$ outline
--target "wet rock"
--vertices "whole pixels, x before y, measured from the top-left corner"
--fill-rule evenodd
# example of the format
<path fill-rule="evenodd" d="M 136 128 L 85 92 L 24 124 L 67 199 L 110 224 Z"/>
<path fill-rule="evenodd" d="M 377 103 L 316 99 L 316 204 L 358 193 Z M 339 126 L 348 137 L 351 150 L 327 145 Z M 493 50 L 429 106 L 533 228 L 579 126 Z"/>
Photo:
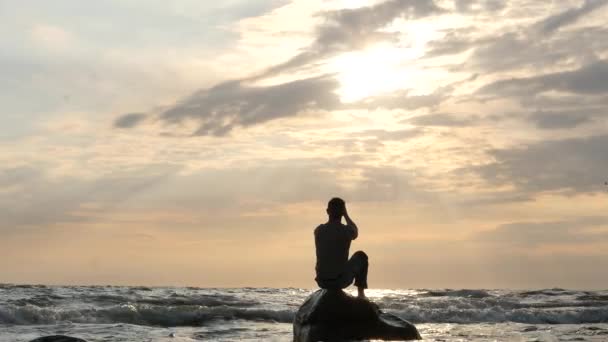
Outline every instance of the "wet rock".
<path fill-rule="evenodd" d="M 383 312 L 373 303 L 368 300 L 353 297 L 340 290 L 329 290 L 321 289 L 310 295 L 298 310 L 293 324 L 294 342 L 340 341 L 373 339 L 386 340 L 417 340 L 422 339 L 414 325 L 393 315 Z"/>

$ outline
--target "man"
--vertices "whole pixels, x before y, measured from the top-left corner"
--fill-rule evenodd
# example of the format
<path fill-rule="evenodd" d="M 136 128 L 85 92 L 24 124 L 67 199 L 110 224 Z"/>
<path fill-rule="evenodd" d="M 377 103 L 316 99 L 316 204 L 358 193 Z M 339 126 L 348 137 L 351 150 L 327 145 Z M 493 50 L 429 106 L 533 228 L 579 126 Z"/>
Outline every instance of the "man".
<path fill-rule="evenodd" d="M 316 281 L 319 287 L 326 289 L 342 289 L 348 287 L 354 280 L 354 284 L 358 289 L 358 296 L 364 299 L 365 295 L 364 290 L 367 286 L 368 258 L 364 252 L 360 251 L 355 252 L 349 260 L 348 258 L 351 241 L 358 237 L 358 229 L 356 225 L 349 216 L 347 212 L 344 200 L 337 198 L 332 198 L 328 203 L 327 212 L 329 219 L 327 223 L 320 225 L 314 230 L 316 251 Z M 346 220 L 346 225 L 341 223 L 342 216 Z"/>

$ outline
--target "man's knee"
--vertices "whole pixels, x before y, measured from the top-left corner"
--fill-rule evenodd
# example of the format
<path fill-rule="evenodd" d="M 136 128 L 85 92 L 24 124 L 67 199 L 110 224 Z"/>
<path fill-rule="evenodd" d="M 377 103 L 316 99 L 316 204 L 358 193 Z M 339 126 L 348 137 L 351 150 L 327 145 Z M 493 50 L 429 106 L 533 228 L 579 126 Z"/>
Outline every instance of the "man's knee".
<path fill-rule="evenodd" d="M 366 253 L 362 251 L 358 251 L 354 253 L 353 256 L 354 257 L 361 260 L 366 264 L 368 263 L 368 257 Z"/>

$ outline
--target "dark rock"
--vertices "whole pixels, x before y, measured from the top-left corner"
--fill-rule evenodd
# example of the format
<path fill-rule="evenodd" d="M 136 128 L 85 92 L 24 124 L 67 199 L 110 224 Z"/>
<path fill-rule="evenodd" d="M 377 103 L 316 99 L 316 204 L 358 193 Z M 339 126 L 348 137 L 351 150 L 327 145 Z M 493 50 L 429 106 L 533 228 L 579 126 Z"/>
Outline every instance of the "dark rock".
<path fill-rule="evenodd" d="M 298 310 L 293 323 L 294 342 L 340 341 L 373 339 L 388 340 L 417 340 L 422 339 L 414 325 L 393 315 L 383 312 L 373 303 L 366 299 L 355 298 L 340 290 L 329 290 L 321 289 L 310 295 Z"/>
<path fill-rule="evenodd" d="M 47 336 L 38 338 L 31 341 L 29 342 L 86 342 L 85 340 L 73 337 L 66 336 L 60 335 L 55 335 L 51 336 Z"/>

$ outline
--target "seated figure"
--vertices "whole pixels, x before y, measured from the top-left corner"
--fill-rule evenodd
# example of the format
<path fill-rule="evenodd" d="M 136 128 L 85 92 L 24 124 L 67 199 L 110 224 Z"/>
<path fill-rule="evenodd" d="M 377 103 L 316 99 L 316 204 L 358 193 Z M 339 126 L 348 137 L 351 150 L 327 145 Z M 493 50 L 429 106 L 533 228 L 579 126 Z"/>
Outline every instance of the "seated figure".
<path fill-rule="evenodd" d="M 351 242 L 358 237 L 358 227 L 348 215 L 344 200 L 337 198 L 332 198 L 327 205 L 328 222 L 320 225 L 314 230 L 316 253 L 316 281 L 320 288 L 340 290 L 347 287 L 354 282 L 358 290 L 358 296 L 364 298 L 365 296 L 364 290 L 367 286 L 368 258 L 364 252 L 360 251 L 355 252 L 349 260 L 349 250 Z M 341 223 L 344 216 L 346 224 Z"/>

